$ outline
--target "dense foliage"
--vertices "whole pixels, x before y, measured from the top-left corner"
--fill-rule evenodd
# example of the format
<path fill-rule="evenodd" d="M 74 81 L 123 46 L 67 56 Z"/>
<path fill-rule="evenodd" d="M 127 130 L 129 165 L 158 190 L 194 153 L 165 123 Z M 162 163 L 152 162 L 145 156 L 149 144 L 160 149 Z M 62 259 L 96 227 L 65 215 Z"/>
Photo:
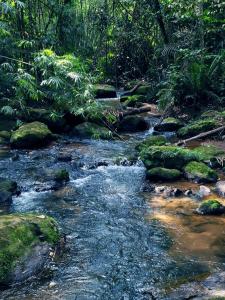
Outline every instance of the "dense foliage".
<path fill-rule="evenodd" d="M 152 96 L 159 100 L 160 107 L 164 109 L 172 104 L 176 107 L 181 108 L 189 106 L 195 109 L 205 105 L 221 104 L 224 100 L 225 94 L 224 74 L 225 68 L 224 42 L 225 38 L 225 3 L 220 0 L 191 1 L 181 0 L 177 1 L 163 0 L 78 0 L 0 0 L 0 97 L 4 112 L 12 114 L 16 108 L 25 108 L 32 100 L 53 105 L 53 110 L 60 112 L 68 109 L 73 113 L 87 104 L 88 108 L 92 98 L 91 83 L 93 77 L 98 81 L 110 81 L 118 86 L 132 79 L 145 79 L 152 87 Z"/>

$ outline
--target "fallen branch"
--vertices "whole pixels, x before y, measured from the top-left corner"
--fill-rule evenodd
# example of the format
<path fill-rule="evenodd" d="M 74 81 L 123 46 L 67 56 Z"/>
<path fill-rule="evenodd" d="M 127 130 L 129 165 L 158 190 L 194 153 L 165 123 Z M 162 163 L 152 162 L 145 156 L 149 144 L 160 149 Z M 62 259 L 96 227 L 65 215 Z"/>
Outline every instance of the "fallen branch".
<path fill-rule="evenodd" d="M 131 96 L 139 87 L 143 85 L 143 83 L 141 82 L 139 83 L 135 86 L 135 87 L 128 91 L 126 91 L 121 95 L 124 96 Z"/>
<path fill-rule="evenodd" d="M 221 126 L 221 127 L 211 130 L 207 132 L 202 133 L 190 138 L 186 139 L 187 140 L 182 140 L 175 144 L 178 146 L 185 144 L 191 141 L 203 138 L 216 133 L 221 131 L 225 130 L 225 126 Z"/>

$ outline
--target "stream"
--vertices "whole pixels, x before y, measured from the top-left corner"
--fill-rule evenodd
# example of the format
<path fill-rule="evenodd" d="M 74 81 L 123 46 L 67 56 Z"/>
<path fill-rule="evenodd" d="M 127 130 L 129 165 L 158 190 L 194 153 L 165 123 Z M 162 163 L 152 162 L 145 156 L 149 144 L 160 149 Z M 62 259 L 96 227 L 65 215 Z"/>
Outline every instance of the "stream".
<path fill-rule="evenodd" d="M 144 132 L 127 136 L 123 141 L 80 140 L 74 137 L 65 137 L 46 148 L 38 150 L 26 151 L 5 150 L 0 152 L 0 166 L 1 174 L 18 182 L 22 189 L 21 195 L 13 198 L 13 204 L 9 207 L 0 207 L 0 214 L 33 211 L 50 215 L 56 218 L 62 231 L 66 236 L 66 251 L 56 262 L 52 264 L 47 272 L 29 282 L 0 291 L 0 299 L 23 300 L 39 299 L 44 300 L 90 300 L 94 299 L 111 300 L 122 300 L 167 299 L 167 295 L 173 288 L 182 283 L 191 282 L 208 275 L 215 270 L 224 270 L 224 239 L 221 235 L 221 229 L 224 233 L 224 221 L 220 218 L 209 218 L 193 215 L 192 210 L 197 204 L 191 199 L 172 199 L 168 201 L 147 192 L 140 192 L 145 180 L 145 169 L 141 161 L 131 164 L 125 160 L 134 154 L 135 144 L 152 132 Z M 70 174 L 70 182 L 64 187 L 56 191 L 50 190 L 42 172 L 56 168 L 66 168 Z M 72 161 L 63 162 L 58 159 L 61 154 L 72 155 Z M 18 157 L 12 160 L 16 152 Z"/>

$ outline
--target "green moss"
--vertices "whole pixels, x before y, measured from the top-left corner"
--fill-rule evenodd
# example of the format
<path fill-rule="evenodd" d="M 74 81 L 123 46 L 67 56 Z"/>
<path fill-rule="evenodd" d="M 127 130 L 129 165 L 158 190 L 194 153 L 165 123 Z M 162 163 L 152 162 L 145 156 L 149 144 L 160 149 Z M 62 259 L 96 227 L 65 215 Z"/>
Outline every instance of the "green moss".
<path fill-rule="evenodd" d="M 132 94 L 135 95 L 147 95 L 151 93 L 152 89 L 152 87 L 148 85 L 143 85 L 137 88 L 137 90 Z"/>
<path fill-rule="evenodd" d="M 0 131 L 0 138 L 2 138 L 8 140 L 10 139 L 11 135 L 12 134 L 8 131 Z"/>
<path fill-rule="evenodd" d="M 200 205 L 197 211 L 202 214 L 209 215 L 215 215 L 224 213 L 224 208 L 222 204 L 217 200 L 213 199 L 208 200 L 204 201 L 200 204 Z"/>
<path fill-rule="evenodd" d="M 207 145 L 209 146 L 200 146 L 196 148 L 193 149 L 193 153 L 194 152 L 199 156 L 199 160 L 202 161 L 208 161 L 221 155 L 224 155 L 225 153 L 225 151 L 220 148 L 216 148 L 218 147 L 211 145 Z"/>
<path fill-rule="evenodd" d="M 178 131 L 178 136 L 184 138 L 194 136 L 203 132 L 211 130 L 217 127 L 217 121 L 212 119 L 202 119 L 204 120 L 199 120 L 192 123 L 182 128 Z"/>
<path fill-rule="evenodd" d="M 120 98 L 120 102 L 126 102 L 128 100 L 129 96 L 121 96 Z"/>
<path fill-rule="evenodd" d="M 180 178 L 182 174 L 179 170 L 173 169 L 169 169 L 158 167 L 156 168 L 155 168 L 148 170 L 147 174 L 147 178 L 153 180 L 174 181 Z"/>
<path fill-rule="evenodd" d="M 40 243 L 47 242 L 51 245 L 53 245 L 57 243 L 60 237 L 56 222 L 52 218 L 45 216 L 41 216 L 33 214 L 21 214 L 19 215 L 4 215 L 0 217 L 0 282 L 4 282 L 6 280 L 10 273 L 16 266 L 21 259 L 26 255 L 32 252 L 33 247 Z"/>
<path fill-rule="evenodd" d="M 215 182 L 217 181 L 218 177 L 217 173 L 206 165 L 204 163 L 198 162 L 192 161 L 194 162 L 190 162 L 184 169 L 186 175 L 188 179 L 195 181 L 200 183 Z"/>
<path fill-rule="evenodd" d="M 60 169 L 60 170 L 55 171 L 54 176 L 54 180 L 58 182 L 69 181 L 69 175 L 68 171 L 64 169 Z"/>
<path fill-rule="evenodd" d="M 53 138 L 53 136 L 51 132 L 46 125 L 40 122 L 31 122 L 33 123 L 29 123 L 22 126 L 17 130 L 12 133 L 11 139 L 10 141 L 13 147 L 20 148 L 32 148 L 36 146 L 44 145 L 45 143 Z"/>
<path fill-rule="evenodd" d="M 182 125 L 181 121 L 175 118 L 171 117 L 164 119 L 161 123 L 155 126 L 154 129 L 157 131 L 175 131 L 182 127 L 183 123 Z"/>
<path fill-rule="evenodd" d="M 146 97 L 143 95 L 132 95 L 134 96 L 129 96 L 125 102 L 125 106 L 126 105 L 130 107 L 134 107 L 139 104 L 145 101 L 146 101 Z"/>
<path fill-rule="evenodd" d="M 147 147 L 141 150 L 140 155 L 140 156 L 147 168 L 162 167 L 168 168 L 171 169 L 182 169 L 184 165 L 185 165 L 189 162 L 194 160 L 198 160 L 196 154 L 191 151 L 191 150 L 180 147 L 174 146 L 153 146 L 151 147 Z"/>
<path fill-rule="evenodd" d="M 112 85 L 102 84 L 96 84 L 95 86 L 94 84 L 93 90 L 96 97 L 97 98 L 115 98 L 116 96 L 116 91 L 115 87 L 111 86 Z"/>
<path fill-rule="evenodd" d="M 167 140 L 165 136 L 159 135 L 157 136 L 151 136 L 147 138 L 142 142 L 137 145 L 136 148 L 136 149 L 140 151 L 145 148 L 152 146 L 162 146 L 167 144 Z"/>

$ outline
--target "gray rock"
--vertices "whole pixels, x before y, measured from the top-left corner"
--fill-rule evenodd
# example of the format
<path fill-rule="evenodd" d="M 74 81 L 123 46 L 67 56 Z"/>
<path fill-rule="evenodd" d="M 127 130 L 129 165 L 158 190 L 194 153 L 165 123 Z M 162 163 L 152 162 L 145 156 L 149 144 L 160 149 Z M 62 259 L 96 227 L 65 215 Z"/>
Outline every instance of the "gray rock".
<path fill-rule="evenodd" d="M 220 196 L 225 197 L 225 181 L 218 181 L 216 185 L 216 191 Z"/>
<path fill-rule="evenodd" d="M 198 193 L 201 198 L 208 196 L 212 193 L 211 192 L 210 188 L 209 188 L 205 186 L 200 186 L 199 191 Z"/>

